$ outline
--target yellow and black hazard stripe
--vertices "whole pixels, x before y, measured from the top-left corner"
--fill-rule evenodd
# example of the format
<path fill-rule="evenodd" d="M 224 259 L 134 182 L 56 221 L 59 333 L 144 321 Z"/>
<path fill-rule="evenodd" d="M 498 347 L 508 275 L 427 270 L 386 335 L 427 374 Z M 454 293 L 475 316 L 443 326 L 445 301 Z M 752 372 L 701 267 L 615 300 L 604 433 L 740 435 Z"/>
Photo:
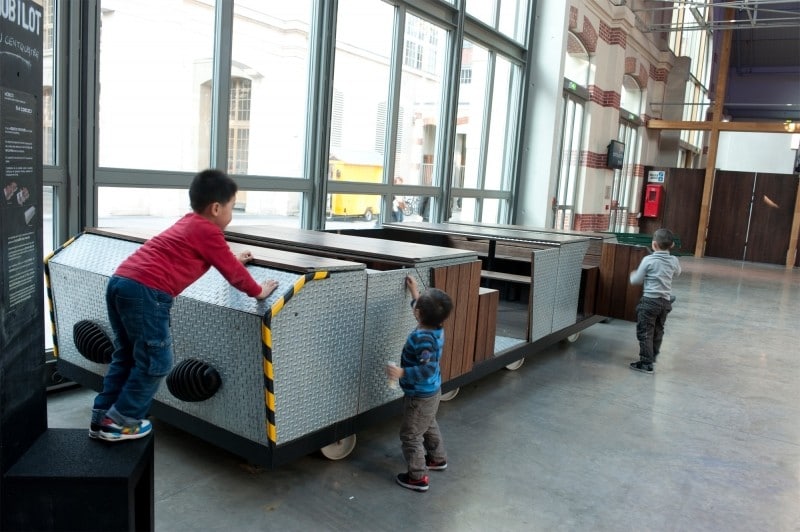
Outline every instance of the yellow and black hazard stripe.
<path fill-rule="evenodd" d="M 53 300 L 50 276 L 49 262 L 55 255 L 74 242 L 82 233 L 71 238 L 47 256 L 44 260 L 45 283 L 51 327 L 51 332 L 53 343 L 53 353 L 54 357 L 58 358 L 58 342 Z"/>
<path fill-rule="evenodd" d="M 277 434 L 275 422 L 275 409 L 274 378 L 272 354 L 272 342 L 271 321 L 273 317 L 277 315 L 291 298 L 304 287 L 307 282 L 315 280 L 325 279 L 330 276 L 328 272 L 321 271 L 308 273 L 298 278 L 290 289 L 274 302 L 272 306 L 263 316 L 261 329 L 264 379 L 265 391 L 265 401 L 267 420 L 267 435 L 271 444 L 275 445 L 277 441 Z"/>

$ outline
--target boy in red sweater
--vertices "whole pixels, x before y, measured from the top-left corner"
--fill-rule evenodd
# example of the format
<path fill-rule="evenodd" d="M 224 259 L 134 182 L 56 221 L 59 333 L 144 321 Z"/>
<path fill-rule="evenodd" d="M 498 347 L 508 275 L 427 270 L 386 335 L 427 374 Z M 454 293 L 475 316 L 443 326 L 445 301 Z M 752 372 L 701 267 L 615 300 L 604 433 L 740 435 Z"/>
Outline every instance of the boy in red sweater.
<path fill-rule="evenodd" d="M 175 297 L 214 266 L 232 286 L 256 299 L 265 299 L 277 288 L 277 281 L 269 280 L 258 284 L 243 265 L 253 259 L 249 251 L 234 256 L 225 240 L 223 231 L 230 222 L 237 189 L 236 182 L 220 170 L 208 169 L 196 175 L 188 189 L 192 211 L 163 232 L 146 242 L 133 254 L 121 263 L 109 281 L 106 294 L 109 321 L 115 337 L 112 360 L 103 381 L 103 389 L 94 400 L 89 436 L 113 442 L 144 437 L 152 431 L 152 424 L 146 418 L 154 396 L 162 380 L 172 368 L 173 356 L 169 327 L 171 306 Z"/>

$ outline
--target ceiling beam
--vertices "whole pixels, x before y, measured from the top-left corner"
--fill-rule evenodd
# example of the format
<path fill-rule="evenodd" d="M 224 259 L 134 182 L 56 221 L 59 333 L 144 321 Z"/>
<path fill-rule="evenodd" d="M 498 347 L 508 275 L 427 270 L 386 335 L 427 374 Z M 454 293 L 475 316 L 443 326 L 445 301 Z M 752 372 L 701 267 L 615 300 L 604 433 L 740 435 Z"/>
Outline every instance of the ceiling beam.
<path fill-rule="evenodd" d="M 692 130 L 711 131 L 713 127 L 720 131 L 741 132 L 780 133 L 788 133 L 783 122 L 731 122 L 719 121 L 717 124 L 712 121 L 671 121 L 656 119 L 649 119 L 646 124 L 647 129 L 660 130 Z"/>

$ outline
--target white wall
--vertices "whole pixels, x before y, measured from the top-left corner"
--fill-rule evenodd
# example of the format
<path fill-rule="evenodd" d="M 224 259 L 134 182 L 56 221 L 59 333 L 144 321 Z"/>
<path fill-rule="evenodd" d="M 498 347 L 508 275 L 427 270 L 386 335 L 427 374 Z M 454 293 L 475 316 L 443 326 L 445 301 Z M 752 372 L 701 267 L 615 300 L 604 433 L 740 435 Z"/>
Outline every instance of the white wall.
<path fill-rule="evenodd" d="M 528 107 L 525 126 L 527 130 L 525 144 L 522 148 L 522 166 L 516 223 L 537 227 L 546 227 L 548 214 L 550 210 L 550 199 L 554 194 L 552 176 L 557 174 L 559 159 L 560 139 L 557 132 L 562 106 L 564 51 L 566 47 L 569 3 L 552 2 L 537 2 L 533 45 L 528 59 L 535 65 L 530 82 Z"/>
<path fill-rule="evenodd" d="M 792 174 L 796 151 L 791 148 L 792 134 L 768 133 L 720 132 L 716 166 L 720 170 L 785 174 Z"/>

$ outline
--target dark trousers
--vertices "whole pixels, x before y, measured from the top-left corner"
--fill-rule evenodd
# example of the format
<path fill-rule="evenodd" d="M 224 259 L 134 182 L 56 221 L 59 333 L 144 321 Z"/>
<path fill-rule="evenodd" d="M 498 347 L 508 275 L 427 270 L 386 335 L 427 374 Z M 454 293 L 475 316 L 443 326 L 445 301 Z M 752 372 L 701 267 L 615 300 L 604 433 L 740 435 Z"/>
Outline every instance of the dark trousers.
<path fill-rule="evenodd" d="M 637 323 L 636 332 L 640 347 L 640 359 L 642 363 L 652 364 L 659 353 L 664 333 L 664 326 L 668 314 L 672 309 L 670 301 L 666 299 L 658 298 L 642 297 L 636 308 L 637 316 Z"/>

